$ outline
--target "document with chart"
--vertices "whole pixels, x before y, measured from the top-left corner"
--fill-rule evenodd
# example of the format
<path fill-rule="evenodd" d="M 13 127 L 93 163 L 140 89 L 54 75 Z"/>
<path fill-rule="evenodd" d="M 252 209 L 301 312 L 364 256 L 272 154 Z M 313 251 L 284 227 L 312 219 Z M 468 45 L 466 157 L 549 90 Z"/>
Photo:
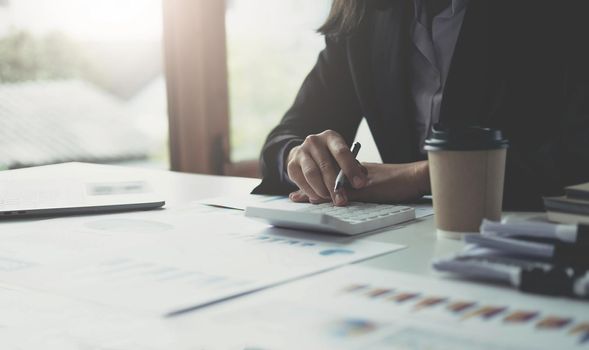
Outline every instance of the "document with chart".
<path fill-rule="evenodd" d="M 180 327 L 189 327 L 193 332 L 183 332 L 190 338 L 182 340 L 201 348 L 232 349 L 242 348 L 263 349 L 418 349 L 442 350 L 571 349 L 589 348 L 589 304 L 581 301 L 534 296 L 496 287 L 429 278 L 356 266 L 349 266 L 230 302 L 213 309 L 173 320 Z M 231 334 L 231 338 L 220 338 L 219 334 Z"/>
<path fill-rule="evenodd" d="M 3 233 L 0 237 L 0 282 L 78 299 L 150 314 L 168 315 L 343 265 L 401 249 L 399 245 L 307 234 L 297 231 L 276 229 L 235 215 L 226 215 L 210 208 L 198 205 L 181 209 L 56 219 L 4 225 Z"/>

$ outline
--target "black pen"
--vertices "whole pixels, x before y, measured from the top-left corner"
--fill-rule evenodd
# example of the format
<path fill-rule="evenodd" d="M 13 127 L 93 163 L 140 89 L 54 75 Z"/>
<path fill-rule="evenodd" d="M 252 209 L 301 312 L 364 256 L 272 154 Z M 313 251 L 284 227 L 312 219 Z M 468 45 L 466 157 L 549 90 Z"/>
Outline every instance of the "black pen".
<path fill-rule="evenodd" d="M 336 178 L 335 186 L 334 188 L 334 192 L 338 192 L 340 190 L 349 183 L 349 181 L 341 169 L 340 170 Z M 356 158 L 358 154 L 361 147 L 361 145 L 359 142 L 355 142 L 353 146 L 351 151 L 354 157 L 355 158 Z"/>

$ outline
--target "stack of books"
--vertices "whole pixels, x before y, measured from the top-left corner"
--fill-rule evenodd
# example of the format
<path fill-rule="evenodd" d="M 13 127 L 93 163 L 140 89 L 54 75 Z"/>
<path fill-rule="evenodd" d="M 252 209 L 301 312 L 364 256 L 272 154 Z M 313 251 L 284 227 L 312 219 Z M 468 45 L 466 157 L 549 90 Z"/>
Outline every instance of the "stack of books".
<path fill-rule="evenodd" d="M 549 220 L 556 222 L 575 224 L 589 224 L 589 183 L 585 183 L 578 185 L 572 186 L 565 188 L 565 196 L 557 197 L 548 197 L 544 198 L 544 205 L 547 212 L 547 216 Z"/>

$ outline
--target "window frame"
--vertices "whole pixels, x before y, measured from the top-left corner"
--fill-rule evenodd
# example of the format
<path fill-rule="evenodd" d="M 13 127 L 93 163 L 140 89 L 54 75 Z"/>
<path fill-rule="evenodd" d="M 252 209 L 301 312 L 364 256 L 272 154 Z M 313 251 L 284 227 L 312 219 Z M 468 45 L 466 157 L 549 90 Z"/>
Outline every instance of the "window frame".
<path fill-rule="evenodd" d="M 185 172 L 236 176 L 259 177 L 258 160 L 249 160 L 233 163 L 230 159 L 230 138 L 228 76 L 225 19 L 226 4 L 224 0 L 163 0 L 164 44 L 165 66 L 168 102 L 170 157 L 171 170 Z"/>

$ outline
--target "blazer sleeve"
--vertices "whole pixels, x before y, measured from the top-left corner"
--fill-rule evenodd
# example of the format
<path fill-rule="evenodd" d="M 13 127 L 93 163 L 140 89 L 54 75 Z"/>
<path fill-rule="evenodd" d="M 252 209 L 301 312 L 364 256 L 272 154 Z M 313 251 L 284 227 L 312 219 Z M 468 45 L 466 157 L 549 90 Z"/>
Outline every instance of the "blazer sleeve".
<path fill-rule="evenodd" d="M 586 11 L 568 11 L 568 25 L 563 37 L 566 42 L 561 52 L 563 56 L 564 72 L 563 86 L 566 103 L 560 115 L 551 116 L 554 120 L 553 137 L 532 151 L 509 149 L 507 161 L 504 203 L 507 210 L 543 210 L 542 196 L 562 195 L 564 187 L 589 181 L 589 45 L 587 39 L 589 28 L 586 20 L 580 18 Z M 585 10 L 587 5 L 583 4 Z"/>
<path fill-rule="evenodd" d="M 289 180 L 285 170 L 285 160 L 290 149 L 302 143 L 308 135 L 322 132 L 329 129 L 333 130 L 341 134 L 348 144 L 352 143 L 362 115 L 350 69 L 347 39 L 343 38 L 338 39 L 326 37 L 326 46 L 320 54 L 314 67 L 304 81 L 292 106 L 286 113 L 278 125 L 270 133 L 263 147 L 260 160 L 261 169 L 263 178 L 262 183 L 251 193 L 262 194 L 286 194 L 296 189 L 293 183 Z"/>

